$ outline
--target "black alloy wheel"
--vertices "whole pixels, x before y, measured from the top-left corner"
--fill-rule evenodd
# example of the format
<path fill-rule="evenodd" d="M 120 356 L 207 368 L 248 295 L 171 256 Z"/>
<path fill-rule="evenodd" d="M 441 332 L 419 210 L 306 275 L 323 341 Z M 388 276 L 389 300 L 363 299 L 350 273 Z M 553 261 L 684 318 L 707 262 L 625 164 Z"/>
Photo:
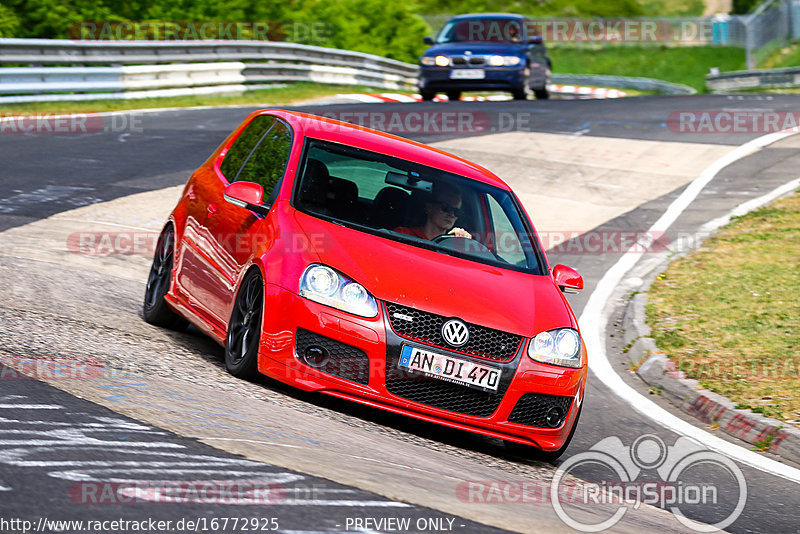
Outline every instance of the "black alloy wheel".
<path fill-rule="evenodd" d="M 143 306 L 143 317 L 145 321 L 151 324 L 176 330 L 181 330 L 187 326 L 188 322 L 173 311 L 166 302 L 165 297 L 170 287 L 174 255 L 174 228 L 170 225 L 164 229 L 159 237 L 148 277 Z"/>
<path fill-rule="evenodd" d="M 253 269 L 245 276 L 236 298 L 228 327 L 225 345 L 225 361 L 226 369 L 234 376 L 245 379 L 251 379 L 258 375 L 257 359 L 262 323 L 264 290 L 262 277 L 258 269 Z"/>

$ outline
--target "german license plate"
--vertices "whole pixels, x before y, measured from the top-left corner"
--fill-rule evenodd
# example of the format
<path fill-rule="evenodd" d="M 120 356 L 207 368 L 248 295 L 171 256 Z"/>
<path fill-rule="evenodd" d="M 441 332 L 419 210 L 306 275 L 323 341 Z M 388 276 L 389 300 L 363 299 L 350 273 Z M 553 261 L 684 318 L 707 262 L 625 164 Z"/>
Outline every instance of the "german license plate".
<path fill-rule="evenodd" d="M 455 69 L 450 71 L 450 79 L 485 79 L 485 71 L 482 69 Z"/>
<path fill-rule="evenodd" d="M 495 367 L 481 364 L 443 354 L 403 345 L 398 367 L 411 371 L 419 372 L 426 376 L 467 386 L 486 391 L 496 392 L 498 388 L 501 370 Z"/>

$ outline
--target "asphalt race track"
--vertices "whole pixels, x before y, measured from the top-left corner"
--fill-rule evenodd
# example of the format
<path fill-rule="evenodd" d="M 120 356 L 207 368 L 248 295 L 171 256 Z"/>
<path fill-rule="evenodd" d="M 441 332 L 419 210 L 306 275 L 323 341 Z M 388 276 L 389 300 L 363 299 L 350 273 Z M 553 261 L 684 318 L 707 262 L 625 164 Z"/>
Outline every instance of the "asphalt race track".
<path fill-rule="evenodd" d="M 130 257 L 79 260 L 105 262 L 101 270 L 81 269 L 78 264 L 15 253 L 10 241 L 54 216 L 115 201 L 149 228 L 160 223 L 145 204 L 133 207 L 126 198 L 151 199 L 154 192 L 181 184 L 253 107 L 153 112 L 119 116 L 117 127 L 86 134 L 0 133 L 1 182 L 0 205 L 0 277 L 6 284 L 0 299 L 0 360 L 57 357 L 97 362 L 98 372 L 86 380 L 26 380 L 0 362 L 0 490 L 2 519 L 19 518 L 38 524 L 40 518 L 67 520 L 204 520 L 206 531 L 227 531 L 213 518 L 276 518 L 281 532 L 493 532 L 492 525 L 513 531 L 568 530 L 547 503 L 477 504 L 441 489 L 456 480 L 530 481 L 544 488 L 555 470 L 493 440 L 447 430 L 321 396 L 301 393 L 267 380 L 247 384 L 225 375 L 220 348 L 193 330 L 179 335 L 145 325 L 138 313 L 145 280 L 127 271 Z M 613 182 L 592 185 L 582 201 L 591 204 L 595 186 L 610 208 L 600 224 L 579 229 L 608 234 L 648 229 L 684 189 L 688 180 L 661 179 L 661 170 L 648 173 L 648 162 L 689 159 L 687 146 L 698 146 L 695 176 L 719 154 L 760 136 L 762 132 L 681 132 L 670 119 L 676 112 L 752 110 L 796 111 L 796 96 L 736 96 L 649 97 L 612 100 L 573 100 L 396 104 L 334 104 L 297 108 L 319 114 L 373 121 L 374 114 L 463 113 L 468 126 L 446 129 L 431 125 L 419 131 L 396 131 L 412 139 L 484 157 L 490 170 L 521 174 L 552 173 L 551 187 L 571 192 L 591 169 L 607 168 L 627 174 L 624 188 L 603 192 Z M 666 232 L 673 243 L 747 200 L 763 195 L 798 176 L 800 144 L 795 136 L 765 147 L 724 168 Z M 614 435 L 627 447 L 643 435 L 654 435 L 669 447 L 680 437 L 633 409 L 592 375 L 578 432 L 560 464 Z M 746 503 L 737 520 L 725 531 L 800 533 L 800 495 L 796 482 L 738 463 L 747 485 Z M 125 502 L 100 498 L 106 485 L 167 478 L 185 492 L 199 481 L 218 481 L 222 473 L 262 500 L 236 506 L 217 500 L 174 503 L 150 494 Z M 680 508 L 692 520 L 712 524 L 724 519 L 736 507 L 740 494 L 729 476 L 710 466 L 687 476 L 686 483 L 703 481 L 717 486 L 718 503 Z M 549 262 L 571 265 L 583 275 L 587 289 L 569 299 L 578 317 L 601 277 L 622 255 L 613 251 L 577 253 L 548 252 Z M 611 530 L 693 532 L 669 513 L 644 504 Z M 573 143 L 582 150 L 549 159 L 509 147 L 492 154 L 492 139 L 528 133 L 553 152 L 561 144 Z M 623 379 L 645 396 L 649 389 L 629 374 L 620 355 L 619 332 L 607 331 L 608 357 Z M 625 210 L 612 203 L 637 185 L 645 192 Z M 578 475 L 586 481 L 603 480 L 604 469 L 588 467 Z M 598 506 L 582 510 L 600 521 L 614 508 Z M 648 398 L 680 417 L 690 420 L 656 395 Z M 536 218 L 536 208 L 521 194 L 540 231 L 546 230 Z M 621 149 L 626 146 L 646 147 L 647 157 Z M 0 532 L 22 532 L 19 527 L 0 523 Z M 656 473 L 645 473 L 639 480 L 660 480 Z M 400 531 L 404 518 L 412 526 Z"/>

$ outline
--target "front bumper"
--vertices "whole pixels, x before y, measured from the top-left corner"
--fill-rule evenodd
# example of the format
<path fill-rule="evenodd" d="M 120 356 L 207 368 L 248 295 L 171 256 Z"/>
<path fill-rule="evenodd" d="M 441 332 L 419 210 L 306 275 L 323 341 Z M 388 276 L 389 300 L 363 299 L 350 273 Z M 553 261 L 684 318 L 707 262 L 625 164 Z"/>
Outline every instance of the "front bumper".
<path fill-rule="evenodd" d="M 534 445 L 545 450 L 557 450 L 567 438 L 581 403 L 586 379 L 586 369 L 559 368 L 531 361 L 524 353 L 527 345 L 522 343 L 511 361 L 503 363 L 452 352 L 456 357 L 502 368 L 498 394 L 486 393 L 437 379 L 417 376 L 404 379 L 396 364 L 403 344 L 422 347 L 428 346 L 397 335 L 389 325 L 384 306 L 380 306 L 379 316 L 371 319 L 361 318 L 308 300 L 278 286 L 267 284 L 265 301 L 276 304 L 266 306 L 263 332 L 259 354 L 259 372 L 306 390 L 318 391 L 412 417 L 494 437 Z M 515 407 L 526 392 L 567 399 L 569 405 L 563 423 L 554 429 L 509 422 Z M 318 353 L 310 349 L 309 338 L 342 361 L 332 364 L 329 359 L 315 359 Z M 436 352 L 448 352 L 435 347 Z M 269 310 L 281 310 L 273 314 Z"/>
<path fill-rule="evenodd" d="M 420 77 L 418 83 L 420 90 L 433 91 L 464 90 L 512 90 L 520 88 L 526 83 L 523 74 L 523 67 L 490 67 L 476 68 L 426 67 L 422 66 L 420 70 Z M 485 78 L 479 79 L 451 79 L 451 71 L 471 72 L 482 70 Z"/>

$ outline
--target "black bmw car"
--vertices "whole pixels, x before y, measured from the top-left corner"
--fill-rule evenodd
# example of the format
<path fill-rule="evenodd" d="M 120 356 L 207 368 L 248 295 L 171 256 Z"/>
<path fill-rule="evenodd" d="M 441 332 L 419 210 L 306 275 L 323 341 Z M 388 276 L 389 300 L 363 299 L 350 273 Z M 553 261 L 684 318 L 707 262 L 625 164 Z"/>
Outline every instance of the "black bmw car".
<path fill-rule="evenodd" d="M 537 99 L 546 99 L 549 95 L 547 87 L 550 81 L 551 63 L 541 36 L 537 34 L 535 24 L 521 15 L 509 14 L 470 14 L 457 16 L 448 21 L 435 39 L 426 36 L 425 42 L 431 46 L 420 59 L 419 90 L 423 100 L 432 100 L 438 92 L 445 92 L 450 100 L 458 100 L 463 91 L 509 91 L 515 99 L 525 100 L 532 91 Z"/>

